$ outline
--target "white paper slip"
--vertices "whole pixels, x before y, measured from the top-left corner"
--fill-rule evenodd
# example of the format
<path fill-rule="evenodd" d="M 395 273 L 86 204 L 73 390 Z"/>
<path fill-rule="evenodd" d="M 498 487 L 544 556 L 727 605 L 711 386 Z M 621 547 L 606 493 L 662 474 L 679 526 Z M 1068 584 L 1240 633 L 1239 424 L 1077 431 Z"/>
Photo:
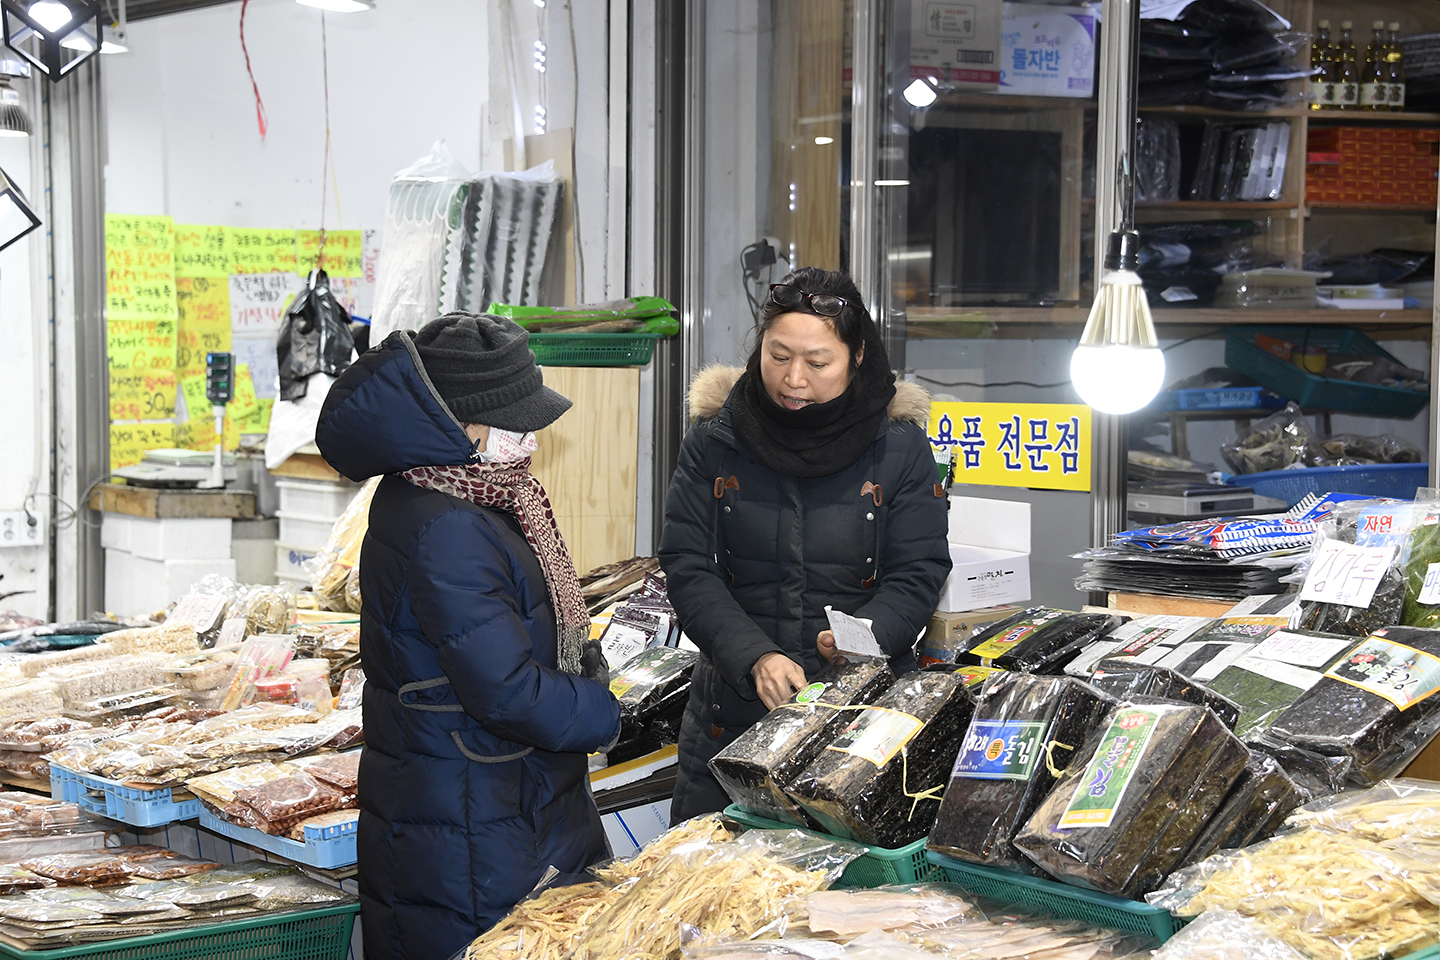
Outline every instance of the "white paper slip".
<path fill-rule="evenodd" d="M 838 652 L 847 655 L 883 658 L 887 656 L 876 640 L 872 631 L 873 621 L 854 617 L 826 606 L 825 609 L 831 630 L 834 635 Z"/>
<path fill-rule="evenodd" d="M 1440 604 L 1440 563 L 1432 563 L 1428 565 L 1427 572 L 1417 599 L 1420 604 L 1433 605 Z"/>
<path fill-rule="evenodd" d="M 1328 602 L 1357 607 L 1368 607 L 1382 578 L 1388 570 L 1396 549 L 1394 545 L 1363 547 L 1328 539 L 1319 545 L 1300 594 L 1300 600 Z"/>
<path fill-rule="evenodd" d="M 1263 641 L 1251 651 L 1251 655 L 1258 658 L 1305 667 L 1325 667 L 1342 652 L 1355 644 L 1354 638 L 1313 637 L 1280 631 Z"/>

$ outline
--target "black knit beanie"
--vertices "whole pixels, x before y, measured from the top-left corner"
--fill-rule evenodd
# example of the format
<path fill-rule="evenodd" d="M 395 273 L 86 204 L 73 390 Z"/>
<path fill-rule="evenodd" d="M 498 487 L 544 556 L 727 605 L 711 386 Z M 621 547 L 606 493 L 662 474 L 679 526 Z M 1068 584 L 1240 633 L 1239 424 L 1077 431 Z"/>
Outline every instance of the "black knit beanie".
<path fill-rule="evenodd" d="M 430 382 L 458 420 L 522 433 L 546 427 L 572 406 L 570 401 L 544 385 L 542 374 L 528 346 L 528 333 L 511 320 L 489 315 L 453 313 L 432 321 L 414 335 L 414 342 Z"/>

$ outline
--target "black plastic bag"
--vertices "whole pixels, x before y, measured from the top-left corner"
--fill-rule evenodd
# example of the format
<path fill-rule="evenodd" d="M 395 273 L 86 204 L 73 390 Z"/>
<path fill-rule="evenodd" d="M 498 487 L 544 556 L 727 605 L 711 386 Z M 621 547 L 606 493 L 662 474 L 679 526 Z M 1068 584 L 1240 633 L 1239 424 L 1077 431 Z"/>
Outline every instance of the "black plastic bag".
<path fill-rule="evenodd" d="M 313 270 L 309 276 L 305 290 L 298 294 L 286 312 L 277 340 L 277 353 L 281 400 L 291 401 L 306 397 L 309 376 L 318 373 L 336 377 L 350 365 L 355 348 L 348 314 L 331 293 L 328 275 L 322 270 Z"/>

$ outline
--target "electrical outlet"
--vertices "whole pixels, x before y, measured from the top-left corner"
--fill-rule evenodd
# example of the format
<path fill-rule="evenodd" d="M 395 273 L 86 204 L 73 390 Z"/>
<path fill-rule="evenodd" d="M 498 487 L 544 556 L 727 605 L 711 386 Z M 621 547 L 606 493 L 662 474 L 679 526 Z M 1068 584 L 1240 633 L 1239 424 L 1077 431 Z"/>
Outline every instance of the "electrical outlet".
<path fill-rule="evenodd" d="M 24 511 L 0 511 L 0 548 L 41 546 L 44 542 L 44 518 L 38 514 L 28 514 Z"/>

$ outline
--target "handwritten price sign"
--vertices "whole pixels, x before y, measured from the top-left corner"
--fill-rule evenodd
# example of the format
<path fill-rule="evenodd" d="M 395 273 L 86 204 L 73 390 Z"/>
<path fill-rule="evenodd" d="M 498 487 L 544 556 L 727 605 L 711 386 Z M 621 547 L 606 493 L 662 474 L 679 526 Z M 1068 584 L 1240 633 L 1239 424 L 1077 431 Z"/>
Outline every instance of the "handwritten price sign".
<path fill-rule="evenodd" d="M 1319 601 L 1357 607 L 1368 607 L 1395 554 L 1396 547 L 1392 545 L 1364 547 L 1327 539 L 1319 545 L 1316 556 L 1308 572 L 1299 598 L 1303 601 Z"/>

